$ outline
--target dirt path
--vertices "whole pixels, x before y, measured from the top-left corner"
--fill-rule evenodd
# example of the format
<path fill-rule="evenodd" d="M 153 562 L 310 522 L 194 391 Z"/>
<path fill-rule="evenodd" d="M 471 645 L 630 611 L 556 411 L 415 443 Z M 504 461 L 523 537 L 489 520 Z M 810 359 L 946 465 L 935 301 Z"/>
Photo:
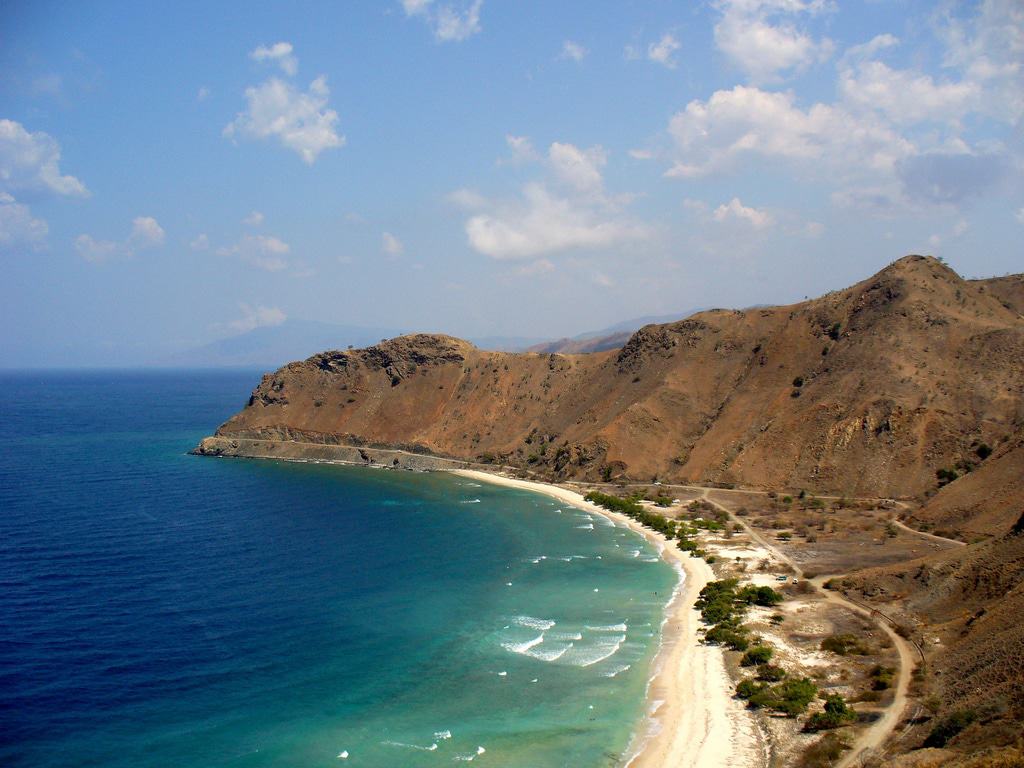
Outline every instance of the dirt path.
<path fill-rule="evenodd" d="M 858 736 L 851 748 L 837 764 L 835 768 L 847 768 L 861 764 L 862 759 L 879 749 L 895 730 L 908 703 L 908 692 L 917 651 L 909 642 L 895 632 L 889 619 L 879 612 L 859 605 L 831 590 L 823 589 L 824 582 L 837 575 L 822 576 L 807 580 L 799 565 L 727 508 L 708 496 L 719 489 L 693 489 L 702 491 L 702 499 L 729 515 L 729 519 L 743 528 L 750 538 L 792 568 L 799 579 L 807 581 L 823 596 L 826 601 L 872 619 L 879 618 L 878 623 L 894 643 L 899 655 L 899 666 L 893 701 L 884 711 L 882 715 Z"/>

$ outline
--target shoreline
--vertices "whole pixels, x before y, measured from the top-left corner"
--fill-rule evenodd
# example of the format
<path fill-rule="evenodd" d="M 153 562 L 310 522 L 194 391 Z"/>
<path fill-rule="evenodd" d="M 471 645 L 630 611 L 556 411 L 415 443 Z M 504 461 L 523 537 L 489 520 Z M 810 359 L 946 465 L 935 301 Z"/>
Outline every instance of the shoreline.
<path fill-rule="evenodd" d="M 594 505 L 577 492 L 551 484 L 517 479 L 479 470 L 453 469 L 453 474 L 483 482 L 541 493 L 573 506 L 603 515 L 625 525 L 658 548 L 663 560 L 682 571 L 683 577 L 665 608 L 660 647 L 653 661 L 653 672 L 647 687 L 643 724 L 630 743 L 626 768 L 739 768 L 765 765 L 758 729 L 753 717 L 732 694 L 732 682 L 725 667 L 724 654 L 718 646 L 699 645 L 697 632 L 699 621 L 693 606 L 702 587 L 715 577 L 710 565 L 679 550 L 674 542 L 622 515 Z"/>

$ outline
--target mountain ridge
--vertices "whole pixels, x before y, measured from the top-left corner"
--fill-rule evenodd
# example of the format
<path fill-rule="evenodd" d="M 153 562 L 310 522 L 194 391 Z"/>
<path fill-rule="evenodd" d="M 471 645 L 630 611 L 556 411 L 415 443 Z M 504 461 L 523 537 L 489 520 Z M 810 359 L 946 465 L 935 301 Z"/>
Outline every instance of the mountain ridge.
<path fill-rule="evenodd" d="M 282 430 L 318 435 L 346 435 L 365 442 L 401 445 L 471 461 L 498 461 L 556 479 L 627 479 L 732 484 L 763 488 L 803 488 L 852 495 L 911 496 L 935 491 L 937 470 L 961 463 L 979 441 L 998 446 L 1024 419 L 1024 318 L 995 294 L 1008 278 L 968 282 L 934 258 L 909 255 L 849 288 L 788 306 L 703 311 L 681 321 L 639 328 L 620 349 L 586 354 L 492 353 L 448 336 L 419 334 L 392 339 L 365 349 L 321 353 L 265 376 L 249 405 L 218 429 L 218 436 L 270 436 Z"/>

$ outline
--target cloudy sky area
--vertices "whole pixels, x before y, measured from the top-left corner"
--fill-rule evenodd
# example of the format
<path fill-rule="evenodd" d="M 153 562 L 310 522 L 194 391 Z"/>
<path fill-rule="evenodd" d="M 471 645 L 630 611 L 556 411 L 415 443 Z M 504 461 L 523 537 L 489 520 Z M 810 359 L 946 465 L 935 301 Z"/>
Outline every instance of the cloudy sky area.
<path fill-rule="evenodd" d="M 711 306 L 790 302 L 853 283 L 908 252 L 940 255 L 966 277 L 1024 271 L 1024 6 L 1017 0 L 966 3 L 800 0 L 552 3 L 498 0 L 404 0 L 306 5 L 298 12 L 265 4 L 12 2 L 0 9 L 0 365 L 138 363 L 249 329 L 294 319 L 483 336 L 557 337 L 592 330 L 626 318 Z"/>

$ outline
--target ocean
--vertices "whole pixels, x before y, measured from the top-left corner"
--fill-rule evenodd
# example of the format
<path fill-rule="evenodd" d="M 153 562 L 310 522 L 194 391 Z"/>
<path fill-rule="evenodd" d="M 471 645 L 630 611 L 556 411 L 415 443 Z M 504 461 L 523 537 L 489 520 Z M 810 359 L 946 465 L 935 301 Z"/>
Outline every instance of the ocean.
<path fill-rule="evenodd" d="M 473 761 L 482 766 L 611 766 L 621 764 L 644 715 L 644 696 L 665 607 L 678 576 L 641 537 L 600 517 L 567 507 L 543 495 L 471 482 L 458 476 L 257 460 L 199 458 L 186 452 L 241 406 L 259 379 L 259 372 L 24 372 L 0 376 L 0 766 L 438 766 Z"/>

